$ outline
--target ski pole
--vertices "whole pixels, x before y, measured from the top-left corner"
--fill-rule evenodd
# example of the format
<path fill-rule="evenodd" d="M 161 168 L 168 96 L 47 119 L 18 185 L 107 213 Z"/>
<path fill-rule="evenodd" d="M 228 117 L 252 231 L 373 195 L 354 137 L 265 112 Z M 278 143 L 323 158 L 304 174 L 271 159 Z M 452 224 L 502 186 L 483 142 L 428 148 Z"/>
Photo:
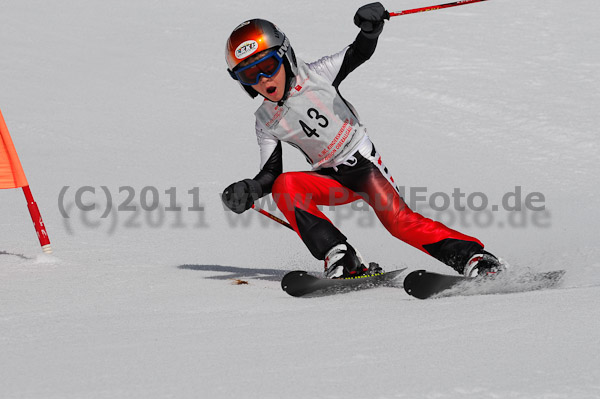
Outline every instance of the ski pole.
<path fill-rule="evenodd" d="M 488 0 L 464 0 L 460 1 L 457 1 L 449 3 L 442 4 L 413 9 L 396 12 L 390 12 L 390 17 L 398 16 L 416 13 L 436 10 L 446 8 L 469 4 L 479 2 L 486 1 Z"/>
<path fill-rule="evenodd" d="M 267 217 L 292 230 L 293 230 L 292 226 L 287 222 L 264 210 L 265 209 L 257 208 L 253 203 L 252 208 L 252 209 Z"/>

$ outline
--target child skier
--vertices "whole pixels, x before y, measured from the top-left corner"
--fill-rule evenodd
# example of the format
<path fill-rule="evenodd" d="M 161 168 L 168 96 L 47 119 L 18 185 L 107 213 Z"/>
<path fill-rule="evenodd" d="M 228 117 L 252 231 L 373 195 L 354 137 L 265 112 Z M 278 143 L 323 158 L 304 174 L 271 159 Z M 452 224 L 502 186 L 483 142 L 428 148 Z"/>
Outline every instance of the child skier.
<path fill-rule="evenodd" d="M 222 194 L 223 203 L 234 212 L 241 213 L 251 208 L 256 199 L 271 193 L 277 205 L 314 257 L 325 262 L 324 269 L 327 277 L 334 278 L 356 276 L 372 272 L 346 238 L 316 206 L 321 205 L 339 205 L 362 199 L 371 206 L 386 229 L 397 238 L 432 256 L 468 277 L 499 272 L 503 267 L 496 257 L 483 249 L 483 245 L 478 239 L 465 235 L 412 211 L 404 202 L 392 177 L 353 107 L 340 94 L 338 88 L 347 75 L 371 57 L 389 14 L 379 2 L 360 7 L 354 17 L 354 22 L 361 30 L 352 44 L 335 54 L 308 64 L 297 58 L 286 35 L 270 21 L 255 19 L 244 22 L 233 31 L 226 44 L 226 58 L 229 73 L 253 99 L 260 94 L 264 99 L 256 113 L 256 133 L 260 149 L 261 169 L 255 177 L 236 182 L 227 187 Z M 282 142 L 288 143 L 302 152 L 312 167 L 312 171 L 282 173 Z"/>

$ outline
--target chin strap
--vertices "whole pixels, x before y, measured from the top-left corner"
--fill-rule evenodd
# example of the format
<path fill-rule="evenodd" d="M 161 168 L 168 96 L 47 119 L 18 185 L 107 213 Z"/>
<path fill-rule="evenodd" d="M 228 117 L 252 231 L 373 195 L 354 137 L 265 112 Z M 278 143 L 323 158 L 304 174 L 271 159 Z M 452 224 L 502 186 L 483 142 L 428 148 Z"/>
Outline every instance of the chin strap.
<path fill-rule="evenodd" d="M 287 60 L 285 60 L 284 63 L 285 70 L 286 74 L 286 76 L 290 76 L 289 77 L 286 81 L 283 98 L 277 102 L 278 106 L 282 106 L 289 96 L 290 91 L 293 83 L 295 81 L 295 77 L 292 73 L 291 68 L 288 64 Z"/>

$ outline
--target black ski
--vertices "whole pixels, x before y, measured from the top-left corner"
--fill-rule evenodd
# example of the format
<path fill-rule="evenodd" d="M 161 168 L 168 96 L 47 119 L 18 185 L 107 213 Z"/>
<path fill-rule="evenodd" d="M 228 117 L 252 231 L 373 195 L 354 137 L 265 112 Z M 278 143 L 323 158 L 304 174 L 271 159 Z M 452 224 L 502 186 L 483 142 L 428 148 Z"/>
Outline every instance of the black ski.
<path fill-rule="evenodd" d="M 494 294 L 520 292 L 537 290 L 554 287 L 558 284 L 564 274 L 565 270 L 538 273 L 532 272 L 525 273 L 505 272 L 496 276 L 472 278 L 456 275 L 448 275 L 430 272 L 423 270 L 419 270 L 409 273 L 405 278 L 403 284 L 405 290 L 408 294 L 420 299 L 425 299 L 435 296 L 439 297 L 459 295 L 471 295 Z"/>
<path fill-rule="evenodd" d="M 283 278 L 281 284 L 283 290 L 290 295 L 296 297 L 309 297 L 331 295 L 372 288 L 383 286 L 399 286 L 400 282 L 396 280 L 406 268 L 377 274 L 344 279 L 338 279 L 320 278 L 303 271 L 293 271 L 286 274 Z"/>

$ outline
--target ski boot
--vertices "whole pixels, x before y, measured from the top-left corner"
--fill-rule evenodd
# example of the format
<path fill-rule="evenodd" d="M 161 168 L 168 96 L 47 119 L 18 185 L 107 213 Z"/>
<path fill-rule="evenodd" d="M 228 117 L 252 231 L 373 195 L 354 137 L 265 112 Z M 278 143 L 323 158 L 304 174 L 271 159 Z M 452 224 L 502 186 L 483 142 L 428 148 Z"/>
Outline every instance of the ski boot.
<path fill-rule="evenodd" d="M 339 244 L 330 249 L 325 258 L 324 270 L 326 278 L 340 278 L 357 277 L 369 273 L 369 267 L 365 266 L 365 263 L 359 253 L 348 243 L 342 243 L 344 244 Z"/>
<path fill-rule="evenodd" d="M 486 251 L 482 251 L 482 253 L 476 254 L 471 257 L 464 268 L 463 273 L 465 277 L 491 277 L 507 269 L 507 264 Z"/>

